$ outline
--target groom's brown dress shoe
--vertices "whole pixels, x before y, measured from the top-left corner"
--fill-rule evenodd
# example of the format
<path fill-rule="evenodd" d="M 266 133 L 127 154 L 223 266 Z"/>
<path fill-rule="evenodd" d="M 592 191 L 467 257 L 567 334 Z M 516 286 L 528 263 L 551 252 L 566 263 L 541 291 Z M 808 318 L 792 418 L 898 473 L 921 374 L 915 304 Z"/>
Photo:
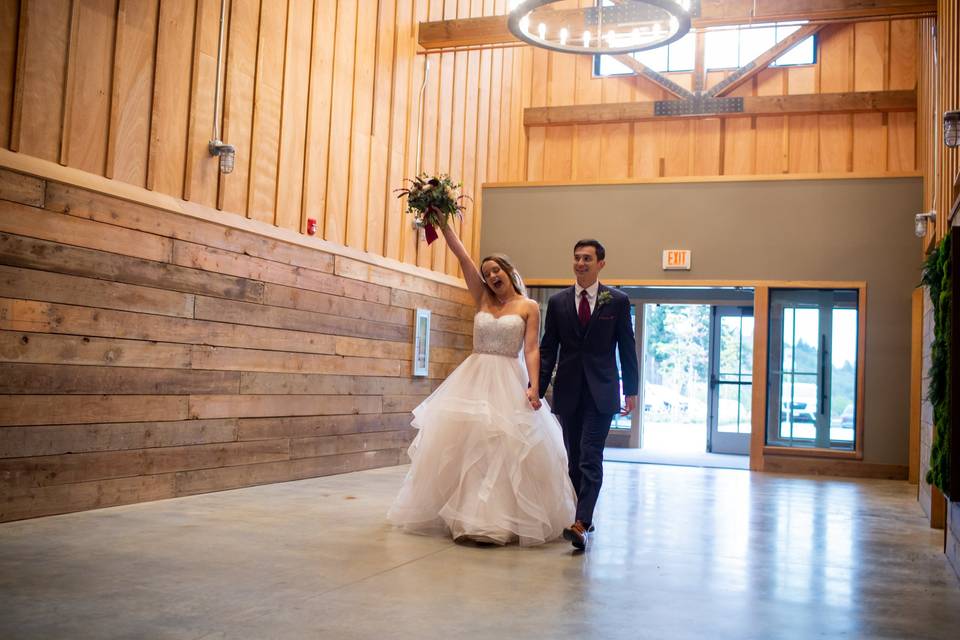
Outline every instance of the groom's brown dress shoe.
<path fill-rule="evenodd" d="M 585 549 L 586 545 L 587 528 L 582 522 L 578 520 L 571 526 L 563 530 L 563 536 L 566 540 L 570 541 L 575 548 L 581 550 Z"/>

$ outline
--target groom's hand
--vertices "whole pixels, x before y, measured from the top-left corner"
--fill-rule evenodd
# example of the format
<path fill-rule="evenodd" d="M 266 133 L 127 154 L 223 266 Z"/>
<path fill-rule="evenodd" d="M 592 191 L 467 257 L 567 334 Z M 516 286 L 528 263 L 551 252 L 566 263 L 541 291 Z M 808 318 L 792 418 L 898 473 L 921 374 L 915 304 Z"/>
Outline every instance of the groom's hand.
<path fill-rule="evenodd" d="M 637 400 L 637 396 L 625 396 L 625 407 L 621 410 L 620 415 L 625 416 L 630 415 L 636 408 Z"/>

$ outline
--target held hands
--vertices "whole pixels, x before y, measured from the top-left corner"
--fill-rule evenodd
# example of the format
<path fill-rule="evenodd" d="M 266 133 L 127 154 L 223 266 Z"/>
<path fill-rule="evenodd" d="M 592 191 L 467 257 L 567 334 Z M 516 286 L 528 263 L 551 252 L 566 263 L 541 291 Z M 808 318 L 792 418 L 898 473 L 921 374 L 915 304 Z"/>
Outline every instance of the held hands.
<path fill-rule="evenodd" d="M 542 403 L 540 399 L 537 391 L 530 387 L 526 388 L 526 394 L 528 401 L 533 409 L 537 410 L 541 407 Z"/>
<path fill-rule="evenodd" d="M 636 408 L 637 396 L 625 396 L 625 407 L 620 411 L 620 415 L 627 416 L 631 414 Z"/>

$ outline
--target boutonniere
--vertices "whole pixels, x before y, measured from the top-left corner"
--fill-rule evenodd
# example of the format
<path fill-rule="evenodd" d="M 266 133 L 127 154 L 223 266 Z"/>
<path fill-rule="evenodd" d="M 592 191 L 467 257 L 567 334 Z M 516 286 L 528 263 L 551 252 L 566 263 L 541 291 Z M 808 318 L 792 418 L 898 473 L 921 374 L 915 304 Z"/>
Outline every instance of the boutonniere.
<path fill-rule="evenodd" d="M 608 291 L 604 290 L 606 291 L 599 292 L 597 300 L 597 304 L 601 306 L 605 304 L 610 302 L 613 298 L 612 294 Z"/>

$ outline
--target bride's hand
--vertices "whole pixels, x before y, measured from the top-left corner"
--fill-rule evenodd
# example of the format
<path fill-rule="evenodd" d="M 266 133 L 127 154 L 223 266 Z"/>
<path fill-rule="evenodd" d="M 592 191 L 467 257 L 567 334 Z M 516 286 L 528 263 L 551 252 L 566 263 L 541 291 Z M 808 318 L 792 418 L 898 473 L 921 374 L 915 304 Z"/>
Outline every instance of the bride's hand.
<path fill-rule="evenodd" d="M 542 403 L 537 392 L 535 392 L 532 388 L 528 388 L 526 391 L 528 401 L 533 409 L 536 410 L 541 407 Z"/>

